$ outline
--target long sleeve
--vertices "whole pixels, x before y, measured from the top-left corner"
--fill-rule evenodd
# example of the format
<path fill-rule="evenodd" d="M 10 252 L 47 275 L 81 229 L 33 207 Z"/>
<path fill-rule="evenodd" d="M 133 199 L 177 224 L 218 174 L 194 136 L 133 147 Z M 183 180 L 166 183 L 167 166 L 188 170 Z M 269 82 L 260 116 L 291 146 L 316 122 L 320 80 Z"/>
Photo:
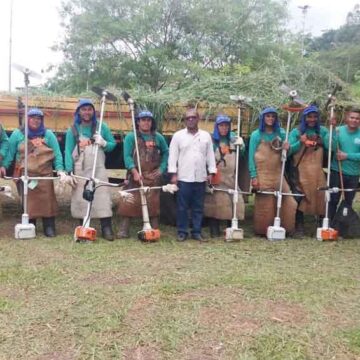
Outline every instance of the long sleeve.
<path fill-rule="evenodd" d="M 0 166 L 3 160 L 4 160 L 9 149 L 9 139 L 4 128 L 1 127 L 0 129 L 1 133 L 0 142 Z"/>
<path fill-rule="evenodd" d="M 160 134 L 157 133 L 156 136 L 156 141 L 157 145 L 159 148 L 161 156 L 160 169 L 161 173 L 164 173 L 166 170 L 168 161 L 169 153 L 169 148 L 164 137 Z"/>
<path fill-rule="evenodd" d="M 65 161 L 65 169 L 68 173 L 69 172 L 73 171 L 73 166 L 74 166 L 72 154 L 74 149 L 76 145 L 76 140 L 72 132 L 71 128 L 70 127 L 67 131 L 65 141 L 65 149 L 64 153 Z"/>
<path fill-rule="evenodd" d="M 9 148 L 4 160 L 3 161 L 3 166 L 7 169 L 9 168 L 11 164 L 14 160 L 17 153 L 17 151 L 19 144 L 23 139 L 22 134 L 19 129 L 15 129 L 17 130 L 14 130 L 9 139 Z"/>
<path fill-rule="evenodd" d="M 178 137 L 176 133 L 175 133 L 171 140 L 169 150 L 168 168 L 168 172 L 171 173 L 177 173 L 177 166 L 179 155 L 179 150 Z"/>
<path fill-rule="evenodd" d="M 292 155 L 297 153 L 300 149 L 301 146 L 299 129 L 295 128 L 290 132 L 289 137 L 289 145 L 290 143 L 289 155 Z"/>
<path fill-rule="evenodd" d="M 207 169 L 210 174 L 216 174 L 217 171 L 216 166 L 215 156 L 213 146 L 212 140 L 210 135 L 209 134 L 209 138 L 207 150 L 207 157 L 206 159 Z"/>
<path fill-rule="evenodd" d="M 109 128 L 106 123 L 102 123 L 101 132 L 101 136 L 105 139 L 107 143 L 103 150 L 106 152 L 110 152 L 114 149 L 116 145 L 116 141 Z"/>
<path fill-rule="evenodd" d="M 255 153 L 260 142 L 260 138 L 259 135 L 258 130 L 255 130 L 251 135 L 249 145 L 249 160 L 248 158 L 250 177 L 252 178 L 256 178 L 257 176 L 257 170 L 255 160 Z"/>
<path fill-rule="evenodd" d="M 134 134 L 135 133 L 131 132 L 125 136 L 124 143 L 123 154 L 124 158 L 125 168 L 128 170 L 135 168 L 135 165 L 133 157 L 134 147 L 135 145 Z"/>

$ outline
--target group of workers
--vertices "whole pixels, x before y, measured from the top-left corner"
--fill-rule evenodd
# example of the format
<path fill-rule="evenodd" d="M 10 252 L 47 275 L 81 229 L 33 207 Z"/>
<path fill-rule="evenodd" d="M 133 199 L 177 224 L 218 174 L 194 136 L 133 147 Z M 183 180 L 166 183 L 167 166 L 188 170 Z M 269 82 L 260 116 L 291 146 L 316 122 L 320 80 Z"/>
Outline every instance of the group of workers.
<path fill-rule="evenodd" d="M 156 122 L 152 113 L 146 110 L 139 112 L 136 117 L 136 138 L 131 131 L 124 138 L 124 161 L 127 172 L 126 190 L 145 186 L 150 188 L 161 184 L 165 172 L 172 183 L 177 185 L 176 210 L 177 241 L 184 241 L 188 238 L 206 242 L 202 229 L 203 218 L 208 217 L 211 237 L 221 236 L 222 221 L 230 221 L 235 215 L 238 220 L 244 219 L 245 207 L 243 197 L 237 196 L 237 213 L 233 214 L 233 192 L 217 191 L 212 189 L 235 189 L 236 150 L 247 156 L 252 187 L 255 191 L 254 214 L 254 234 L 265 235 L 267 227 L 273 224 L 276 207 L 276 197 L 265 192 L 279 190 L 283 148 L 287 151 L 288 175 L 283 181 L 281 192 L 299 194 L 303 196 L 284 196 L 281 211 L 282 225 L 291 236 L 304 237 L 304 215 L 315 215 L 321 220 L 325 213 L 325 193 L 317 189 L 326 186 L 326 178 L 323 169 L 324 152 L 333 151 L 330 187 L 357 188 L 360 174 L 360 110 L 352 107 L 346 114 L 345 123 L 333 132 L 332 149 L 328 149 L 329 132 L 321 123 L 319 108 L 311 104 L 302 111 L 299 125 L 291 131 L 286 142 L 285 130 L 281 129 L 277 109 L 268 106 L 259 115 L 259 127 L 251 135 L 247 155 L 243 140 L 232 131 L 230 117 L 220 113 L 216 118 L 212 135 L 199 128 L 199 115 L 196 109 L 189 109 L 185 115 L 185 128 L 174 133 L 169 147 L 164 137 L 156 130 Z M 71 216 L 83 223 L 89 201 L 83 199 L 84 181 L 78 177 L 90 178 L 96 158 L 96 179 L 108 181 L 105 165 L 105 153 L 110 152 L 115 148 L 116 142 L 108 126 L 103 121 L 100 130 L 94 105 L 91 100 L 81 99 L 76 109 L 73 123 L 66 133 L 64 160 L 55 134 L 45 126 L 43 112 L 35 107 L 28 112 L 28 176 L 33 177 L 51 177 L 55 169 L 61 182 L 71 186 Z M 117 238 L 128 238 L 132 218 L 142 217 L 142 205 L 139 191 L 135 192 L 131 203 L 123 196 L 117 201 L 116 210 L 119 220 L 119 232 L 114 235 L 112 223 L 112 200 L 109 186 L 101 186 L 95 191 L 90 217 L 100 219 L 103 239 L 111 241 Z M 30 222 L 36 225 L 36 220 L 42 217 L 44 236 L 56 237 L 55 220 L 58 210 L 53 181 L 45 180 L 31 180 L 28 185 L 28 211 Z M 11 175 L 18 180 L 23 173 L 25 164 L 24 140 L 24 127 L 17 129 L 8 138 L 4 129 L 0 127 L 0 176 Z M 160 190 L 146 192 L 147 205 L 152 228 L 159 228 L 160 202 Z M 329 206 L 329 219 L 334 217 L 340 197 L 340 193 L 332 193 Z M 351 207 L 356 192 L 345 192 L 345 200 Z M 23 182 L 17 180 L 18 193 L 23 194 Z M 8 173 L 15 159 L 14 174 Z M 94 150 L 96 145 L 98 149 L 97 157 Z M 330 122 L 336 125 L 334 117 Z M 136 157 L 136 147 L 140 153 Z M 189 221 L 192 227 L 189 233 Z M 141 172 L 138 164 L 140 158 Z"/>

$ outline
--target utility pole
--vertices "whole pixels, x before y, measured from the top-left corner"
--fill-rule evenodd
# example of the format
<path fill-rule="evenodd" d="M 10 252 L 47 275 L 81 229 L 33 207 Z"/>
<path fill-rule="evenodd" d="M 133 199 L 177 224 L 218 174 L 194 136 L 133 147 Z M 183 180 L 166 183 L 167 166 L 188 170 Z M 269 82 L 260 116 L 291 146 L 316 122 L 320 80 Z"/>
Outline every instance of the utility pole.
<path fill-rule="evenodd" d="M 302 11 L 303 18 L 302 25 L 302 37 L 301 52 L 301 56 L 304 57 L 305 53 L 305 43 L 304 45 L 305 37 L 305 27 L 307 12 L 310 7 L 309 5 L 304 5 L 302 6 L 298 6 Z"/>
<path fill-rule="evenodd" d="M 11 76 L 12 64 L 12 30 L 13 10 L 13 0 L 11 0 L 10 3 L 10 23 L 9 42 L 9 56 L 8 81 L 9 79 L 8 87 L 8 91 L 11 92 L 12 80 Z"/>

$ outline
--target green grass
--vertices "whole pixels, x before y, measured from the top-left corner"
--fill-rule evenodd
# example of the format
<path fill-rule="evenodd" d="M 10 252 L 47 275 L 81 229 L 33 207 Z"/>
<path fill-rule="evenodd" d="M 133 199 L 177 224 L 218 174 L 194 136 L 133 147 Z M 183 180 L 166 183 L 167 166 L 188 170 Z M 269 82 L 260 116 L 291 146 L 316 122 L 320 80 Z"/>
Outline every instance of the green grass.
<path fill-rule="evenodd" d="M 228 244 L 218 239 L 204 245 L 191 240 L 180 245 L 173 238 L 174 229 L 165 228 L 162 240 L 155 244 L 143 244 L 133 239 L 111 243 L 100 240 L 91 245 L 73 243 L 70 236 L 60 236 L 55 239 L 38 238 L 30 241 L 20 241 L 5 237 L 0 242 L 0 359 L 326 359 L 333 358 L 354 359 L 360 357 L 360 309 L 359 265 L 360 249 L 358 240 L 324 243 L 309 239 L 273 243 L 257 238 L 248 238 L 241 242 Z"/>

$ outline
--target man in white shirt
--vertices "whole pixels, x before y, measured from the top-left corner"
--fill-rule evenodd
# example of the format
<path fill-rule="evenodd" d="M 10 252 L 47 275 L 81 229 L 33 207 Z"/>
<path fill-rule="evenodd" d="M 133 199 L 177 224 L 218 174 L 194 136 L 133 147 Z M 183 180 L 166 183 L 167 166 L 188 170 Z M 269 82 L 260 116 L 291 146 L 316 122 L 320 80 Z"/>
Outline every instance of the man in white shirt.
<path fill-rule="evenodd" d="M 196 240 L 205 241 L 201 234 L 201 227 L 203 215 L 204 201 L 206 182 L 211 180 L 212 175 L 216 174 L 216 165 L 212 142 L 210 134 L 198 128 L 199 115 L 195 109 L 190 109 L 185 113 L 186 128 L 178 131 L 174 134 L 171 141 L 169 150 L 168 171 L 172 175 L 171 182 L 178 185 L 179 190 L 177 193 L 177 240 L 182 241 L 186 240 L 188 233 L 188 209 L 191 209 L 192 226 L 191 237 Z"/>

